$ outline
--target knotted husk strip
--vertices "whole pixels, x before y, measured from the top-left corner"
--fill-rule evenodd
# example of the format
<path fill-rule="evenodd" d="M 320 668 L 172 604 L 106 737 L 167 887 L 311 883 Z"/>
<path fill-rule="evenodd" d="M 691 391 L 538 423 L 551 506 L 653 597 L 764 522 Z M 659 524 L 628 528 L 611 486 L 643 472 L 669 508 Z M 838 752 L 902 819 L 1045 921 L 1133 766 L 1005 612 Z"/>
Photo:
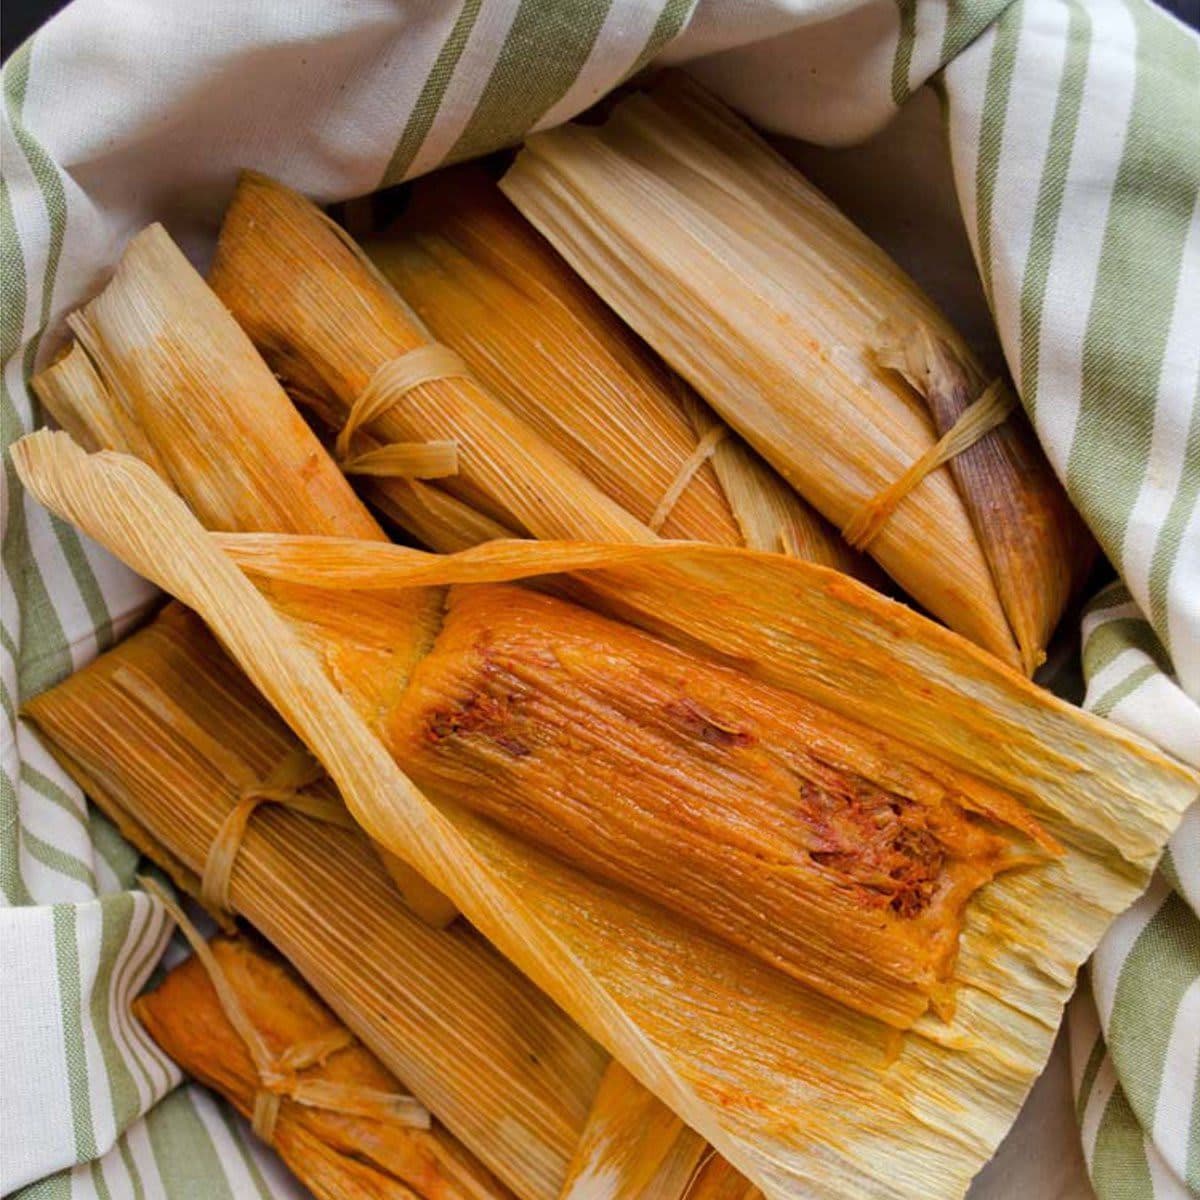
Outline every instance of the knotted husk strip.
<path fill-rule="evenodd" d="M 180 906 L 154 878 L 140 875 L 137 882 L 163 905 L 194 952 L 195 959 L 207 974 L 221 1011 L 248 1054 L 256 1081 L 253 1085 L 252 1126 L 257 1137 L 273 1145 L 284 1100 L 346 1116 L 361 1116 L 409 1130 L 430 1130 L 432 1117 L 415 1097 L 358 1080 L 300 1075 L 313 1066 L 325 1066 L 330 1057 L 353 1045 L 355 1038 L 349 1030 L 334 1023 L 321 1032 L 294 1039 L 274 1049 L 246 1008 L 216 954 Z"/>
<path fill-rule="evenodd" d="M 1045 658 L 1045 648 L 1062 611 L 1086 579 L 1096 556 L 1096 544 L 1055 477 L 1024 414 L 1018 412 L 973 446 L 957 454 L 948 462 L 988 559 L 1027 670 L 1030 674 Z M 951 429 L 981 390 L 981 379 L 971 363 L 959 359 L 953 347 L 927 325 L 884 331 L 877 353 L 882 364 L 899 372 L 925 400 L 941 436 Z"/>
<path fill-rule="evenodd" d="M 245 833 L 229 891 L 233 907 L 281 951 L 333 1011 L 477 1157 L 526 1200 L 556 1198 L 608 1059 L 598 1046 L 463 922 L 435 931 L 403 907 L 366 837 L 276 805 L 261 809 Z M 236 803 L 246 777 L 261 778 L 300 744 L 219 647 L 197 617 L 172 604 L 154 623 L 25 707 L 49 749 L 141 851 L 171 867 L 176 882 L 196 896 L 200 872 L 222 822 Z M 339 801 L 330 783 L 321 782 L 312 793 L 330 802 Z"/>
<path fill-rule="evenodd" d="M 309 1061 L 319 1053 L 316 1063 L 293 1081 L 301 1097 L 332 1102 L 332 1107 L 297 1104 L 294 1099 L 283 1098 L 269 1140 L 299 1179 L 320 1200 L 500 1200 L 512 1194 L 439 1123 L 431 1129 L 412 1127 L 392 1116 L 389 1102 L 401 1088 L 393 1075 L 316 998 L 288 966 L 258 940 L 240 937 L 214 939 L 206 948 L 222 980 L 270 1056 L 299 1072 L 298 1047 Z M 134 1001 L 134 1013 L 158 1043 L 184 1070 L 223 1095 L 245 1116 L 252 1116 L 260 1075 L 210 975 L 194 957 L 168 973 L 159 987 Z"/>
<path fill-rule="evenodd" d="M 600 1195 L 606 1200 L 684 1200 L 692 1195 L 706 1160 L 715 1156 L 702 1138 L 682 1124 L 678 1117 L 647 1093 L 625 1069 L 614 1061 L 606 1071 L 568 1173 L 560 1200 L 592 1200 Z"/>
<path fill-rule="evenodd" d="M 877 331 L 884 320 L 929 325 L 967 362 L 970 353 L 935 307 L 888 257 L 741 121 L 695 86 L 667 78 L 649 94 L 637 93 L 619 102 L 602 126 L 567 125 L 530 136 L 500 187 L 596 291 L 814 506 L 840 529 L 937 439 L 922 402 L 873 359 Z M 869 551 L 901 586 L 935 616 L 1013 666 L 1026 666 L 986 555 L 948 467 L 931 473 L 899 504 Z M 1045 592 L 1047 611 L 1058 594 L 1056 582 L 1033 575 L 1013 585 Z M 1035 491 L 1029 499 L 1034 510 L 1049 516 Z"/>
<path fill-rule="evenodd" d="M 381 368 L 431 341 L 426 330 L 347 234 L 304 198 L 261 175 L 244 173 L 226 215 L 210 277 L 211 286 L 253 340 L 273 370 L 300 396 L 317 396 L 325 413 L 336 412 L 338 428 Z M 533 536 L 589 538 L 618 541 L 652 541 L 656 535 L 595 486 L 473 378 L 437 378 L 408 391 L 401 402 L 385 408 L 367 428 L 382 442 L 454 440 L 458 446 L 458 473 L 441 481 L 445 490 L 497 522 Z"/>
<path fill-rule="evenodd" d="M 955 973 L 958 1007 L 948 1023 L 927 1015 L 903 1038 L 710 939 L 652 905 L 588 879 L 455 808 L 431 806 L 409 783 L 307 651 L 184 508 L 143 465 L 114 455 L 85 456 L 63 435 L 41 433 L 22 440 L 12 455 L 21 477 L 37 498 L 199 609 L 270 702 L 279 708 L 336 780 L 348 807 L 373 837 L 408 856 L 454 899 L 477 928 L 612 1050 L 626 1068 L 770 1197 L 938 1197 L 959 1195 L 1002 1137 L 1047 1056 L 1077 969 L 1109 923 L 1145 887 L 1158 856 L 1200 783 L 1197 775 L 1133 737 L 1054 699 L 955 636 L 834 571 L 777 556 L 691 544 L 618 547 L 508 542 L 444 558 L 371 542 L 316 544 L 255 539 L 257 566 L 288 574 L 299 559 L 311 579 L 371 586 L 485 581 L 593 566 L 592 585 L 615 595 L 636 622 L 885 730 L 1023 800 L 1067 852 L 1057 860 L 1008 874 L 979 892 L 970 904 Z M 420 1096 L 414 1073 L 398 1071 Z"/>
<path fill-rule="evenodd" d="M 487 387 L 608 495 L 663 536 L 778 551 L 784 541 L 802 556 L 861 576 L 868 561 L 850 550 L 834 529 L 731 432 L 728 449 L 681 478 L 695 447 L 715 428 L 728 428 L 646 347 L 578 277 L 556 251 L 510 205 L 480 167 L 462 165 L 418 181 L 410 207 L 387 233 L 368 242 L 366 250 L 433 334 L 457 350 Z M 707 412 L 698 430 L 693 409 Z M 682 481 L 670 504 L 663 500 Z"/>

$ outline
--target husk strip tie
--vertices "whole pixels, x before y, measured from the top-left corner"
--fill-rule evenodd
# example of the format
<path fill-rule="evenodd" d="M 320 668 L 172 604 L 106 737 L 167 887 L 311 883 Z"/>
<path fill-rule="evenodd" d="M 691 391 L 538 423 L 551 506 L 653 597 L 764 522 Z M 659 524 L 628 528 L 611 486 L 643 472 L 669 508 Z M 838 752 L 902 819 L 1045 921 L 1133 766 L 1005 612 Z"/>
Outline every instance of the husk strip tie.
<path fill-rule="evenodd" d="M 441 343 L 428 343 L 381 364 L 351 406 L 345 423 L 336 440 L 335 455 L 344 473 L 430 479 L 457 474 L 457 446 L 451 441 L 388 444 L 355 456 L 350 451 L 355 434 L 376 420 L 414 388 L 442 379 L 471 377 L 468 366 L 456 352 Z"/>
<path fill-rule="evenodd" d="M 652 532 L 658 533 L 670 516 L 680 498 L 700 469 L 711 457 L 728 432 L 727 426 L 715 425 L 704 434 L 691 454 L 681 464 L 674 478 L 647 523 Z"/>
<path fill-rule="evenodd" d="M 985 390 L 980 397 L 965 409 L 945 435 L 915 460 L 896 480 L 867 501 L 843 528 L 845 539 L 857 549 L 864 550 L 878 534 L 900 503 L 927 475 L 973 445 L 1006 420 L 1017 403 L 1015 393 L 996 378 Z"/>
<path fill-rule="evenodd" d="M 324 1035 L 291 1045 L 279 1055 L 273 1054 L 246 1012 L 238 996 L 203 936 L 176 902 L 153 878 L 139 876 L 139 883 L 150 894 L 156 897 L 175 921 L 207 973 L 225 1015 L 247 1049 L 261 1084 L 255 1096 L 252 1124 L 255 1134 L 265 1142 L 272 1143 L 282 1100 L 286 1098 L 306 1106 L 400 1124 L 409 1128 L 430 1129 L 431 1114 L 415 1097 L 326 1080 L 305 1080 L 297 1078 L 299 1072 L 324 1063 L 330 1056 L 355 1044 L 355 1036 L 343 1026 Z"/>

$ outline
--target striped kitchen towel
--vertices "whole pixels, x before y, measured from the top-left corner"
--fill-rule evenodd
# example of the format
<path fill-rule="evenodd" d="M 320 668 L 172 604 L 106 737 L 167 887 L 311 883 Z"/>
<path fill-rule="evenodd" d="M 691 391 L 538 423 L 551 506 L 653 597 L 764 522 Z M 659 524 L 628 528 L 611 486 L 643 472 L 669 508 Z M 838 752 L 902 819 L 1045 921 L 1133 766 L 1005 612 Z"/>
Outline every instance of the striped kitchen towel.
<path fill-rule="evenodd" d="M 6 445 L 42 420 L 26 382 L 57 346 L 63 314 L 97 289 L 130 233 L 157 218 L 203 263 L 237 168 L 252 164 L 325 201 L 358 194 L 515 141 L 527 130 L 564 120 L 652 61 L 692 61 L 699 76 L 763 126 L 829 146 L 859 143 L 887 125 L 914 92 L 929 82 L 941 99 L 958 202 L 1006 358 L 1049 456 L 1122 579 L 1094 601 L 1082 631 L 1088 706 L 1200 766 L 1200 41 L 1146 0 L 450 0 L 260 3 L 226 0 L 77 0 L 12 57 L 4 72 L 0 261 L 3 437 Z M 127 1013 L 168 938 L 163 913 L 132 885 L 133 857 L 16 718 L 20 703 L 114 643 L 153 599 L 142 582 L 24 497 L 4 456 L 2 663 L 4 738 L 0 780 L 0 1190 L 35 1196 L 153 1197 L 299 1195 L 295 1184 L 225 1108 L 179 1077 Z M 1069 1054 L 1085 1162 L 1101 1200 L 1183 1196 L 1200 1185 L 1200 817 L 1193 808 L 1149 893 L 1113 927 L 1070 1014 Z M 1066 1163 L 1078 1149 L 1045 1138 L 1063 1126 L 1037 1115 L 1017 1126 L 1025 1160 Z M 990 1177 L 978 1193 L 1007 1198 L 1005 1179 Z"/>

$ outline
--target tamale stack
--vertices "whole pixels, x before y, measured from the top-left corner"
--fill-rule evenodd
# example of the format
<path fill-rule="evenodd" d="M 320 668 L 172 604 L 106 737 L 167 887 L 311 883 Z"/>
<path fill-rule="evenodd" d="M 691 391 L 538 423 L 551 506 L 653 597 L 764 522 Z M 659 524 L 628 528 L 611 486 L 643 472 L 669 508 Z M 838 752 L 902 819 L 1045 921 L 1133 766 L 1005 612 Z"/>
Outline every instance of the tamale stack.
<path fill-rule="evenodd" d="M 1000 1138 L 1046 1054 L 1075 972 L 1109 919 L 1139 892 L 1198 780 L 1140 742 L 1061 704 L 954 635 L 833 570 L 781 556 L 698 544 L 566 545 L 508 541 L 442 559 L 369 539 L 209 533 L 151 467 L 119 454 L 84 455 L 65 435 L 38 434 L 18 444 L 13 461 L 35 496 L 200 612 L 257 686 L 325 766 L 363 829 L 453 898 L 476 927 L 619 1058 L 623 1065 L 770 1197 L 957 1195 Z M 610 703 L 610 686 L 650 748 L 632 705 L 654 673 L 630 674 L 617 653 L 608 678 L 603 656 L 618 650 L 670 677 L 666 704 L 687 738 L 680 762 L 723 770 L 765 752 L 746 723 L 748 695 L 774 712 L 780 690 L 815 714 L 810 751 L 850 757 L 876 774 L 900 741 L 890 789 L 922 793 L 918 772 L 950 806 L 920 804 L 940 831 L 955 812 L 975 831 L 1009 838 L 1028 862 L 980 886 L 965 904 L 959 948 L 934 1010 L 889 1023 L 856 1010 L 844 987 L 826 996 L 656 903 L 542 852 L 469 810 L 470 790 L 426 799 L 401 772 L 381 739 L 418 685 L 474 670 L 475 640 L 454 641 L 488 603 L 495 606 L 489 628 L 535 700 L 558 698 L 531 676 L 553 667 L 559 643 L 575 674 L 559 684 L 579 708 Z M 440 732 L 439 704 L 426 728 L 470 766 L 477 733 L 529 775 L 511 782 L 537 803 L 537 786 L 582 748 L 573 736 L 509 747 L 506 704 L 472 683 Z M 213 458 L 244 453 L 224 412 L 241 400 L 220 388 L 190 394 L 138 373 L 136 352 L 125 365 L 146 405 L 205 409 L 209 446 L 189 448 L 187 428 L 173 430 L 171 481 L 187 497 L 223 485 Z M 134 346 L 168 361 L 234 335 L 224 313 L 199 338 L 188 331 L 189 306 L 151 301 L 156 289 L 191 288 L 126 264 L 110 287 L 108 310 L 129 315 Z M 356 610 L 377 604 L 377 638 L 403 592 L 453 585 L 431 640 L 390 674 L 378 646 L 366 662 L 369 690 L 353 675 Z M 570 646 L 563 613 L 520 609 L 526 593 L 490 585 L 565 571 L 585 575 L 612 611 L 658 636 L 652 642 L 608 617 L 583 628 L 597 647 Z M 842 760 L 833 786 L 808 797 L 844 816 L 860 814 L 868 797 Z M 571 784 L 596 810 L 572 812 L 578 833 L 594 835 L 603 805 L 582 754 Z M 808 850 L 779 864 L 779 874 L 812 880 L 823 866 Z M 755 823 L 736 810 L 715 844 L 737 848 Z M 741 705 L 730 722 L 708 694 L 688 706 L 695 679 Z M 879 910 L 867 910 L 844 954 L 859 953 Z M 846 848 L 864 862 L 869 840 L 851 833 Z M 779 778 L 805 798 L 804 782 L 789 771 Z M 307 618 L 295 620 L 295 591 L 303 588 Z M 135 308 L 120 301 L 123 288 L 141 299 Z M 490 679 L 487 644 L 479 668 Z"/>
<path fill-rule="evenodd" d="M 318 1200 L 501 1200 L 512 1195 L 439 1124 L 430 1125 L 429 1114 L 404 1094 L 396 1078 L 318 1001 L 283 961 L 254 939 L 218 937 L 205 950 L 217 973 L 215 980 L 196 955 L 170 971 L 160 985 L 134 1002 L 133 1011 L 155 1040 L 183 1069 L 227 1098 L 246 1118 L 256 1117 L 259 1131 Z M 235 1011 L 276 1065 L 268 1096 L 281 1096 L 276 1113 L 262 1118 L 263 1077 L 216 984 L 232 995 Z"/>
<path fill-rule="evenodd" d="M 928 612 L 1028 674 L 1042 661 L 1048 638 L 1091 560 L 1092 544 L 1009 394 L 981 395 L 987 382 L 973 356 L 942 315 L 891 260 L 740 120 L 691 82 L 671 78 L 619 102 L 601 126 L 568 125 L 531 136 L 500 187 L 596 291 L 814 506 L 875 558 Z M 938 443 L 978 396 L 979 442 L 939 466 L 957 448 Z M 928 342 L 938 361 L 895 372 L 911 345 Z"/>
<path fill-rule="evenodd" d="M 608 495 L 662 536 L 785 552 L 862 576 L 868 564 L 635 337 L 510 205 L 481 168 L 462 165 L 417 182 L 410 207 L 386 233 L 369 241 L 364 248 L 434 336 L 460 353 L 476 377 Z"/>

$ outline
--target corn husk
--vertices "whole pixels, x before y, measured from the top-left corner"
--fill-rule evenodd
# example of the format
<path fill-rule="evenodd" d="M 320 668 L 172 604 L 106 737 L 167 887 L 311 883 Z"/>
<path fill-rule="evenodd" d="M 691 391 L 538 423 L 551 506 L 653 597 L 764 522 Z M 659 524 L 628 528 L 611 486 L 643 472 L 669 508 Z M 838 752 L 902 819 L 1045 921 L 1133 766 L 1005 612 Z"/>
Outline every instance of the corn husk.
<path fill-rule="evenodd" d="M 486 387 L 624 508 L 665 536 L 792 553 L 859 575 L 866 565 L 844 540 L 647 350 L 506 201 L 480 168 L 462 166 L 419 181 L 411 207 L 388 233 L 367 243 L 365 249 L 434 336 L 460 353 Z M 719 428 L 707 458 L 689 473 L 690 456 Z"/>
<path fill-rule="evenodd" d="M 712 1153 L 703 1140 L 652 1097 L 615 1061 L 607 1069 L 568 1172 L 560 1200 L 673 1200 L 682 1200 L 694 1192 L 694 1184 Z"/>
<path fill-rule="evenodd" d="M 809 501 L 841 530 L 935 442 L 934 423 L 921 399 L 875 358 L 883 324 L 927 328 L 977 374 L 971 354 L 943 317 L 893 262 L 737 118 L 695 87 L 676 80 L 621 101 L 602 126 L 567 125 L 532 136 L 501 183 L 502 190 L 613 308 L 640 334 Z M 1009 663 L 1030 672 L 1043 655 L 1046 632 L 1057 622 L 1071 588 L 1062 586 L 1063 566 L 1072 583 L 1087 569 L 1088 555 L 1075 553 L 1083 539 L 1076 519 L 1064 525 L 1065 499 L 1043 504 L 1047 488 L 1058 488 L 1027 431 L 1020 436 L 1037 466 L 1034 478 L 973 476 L 988 522 L 1017 525 L 1024 557 L 1003 563 L 1034 607 L 1009 606 L 950 468 L 933 470 L 901 501 L 867 549 L 926 610 Z"/>
<path fill-rule="evenodd" d="M 998 1142 L 1047 1056 L 1077 969 L 1107 925 L 1145 886 L 1163 845 L 1197 790 L 1197 776 L 1141 742 L 1048 696 L 954 636 L 834 571 L 783 557 L 694 545 L 595 547 L 532 542 L 492 545 L 444 559 L 374 542 L 251 537 L 257 572 L 288 578 L 300 567 L 309 585 L 357 589 L 488 581 L 592 566 L 591 585 L 611 593 L 636 622 L 853 719 L 862 719 L 1025 803 L 1066 852 L 998 879 L 971 899 L 954 973 L 956 1011 L 948 1021 L 926 1013 L 903 1038 L 630 895 L 587 878 L 451 804 L 432 805 L 412 786 L 312 655 L 184 506 L 147 467 L 117 455 L 84 456 L 64 435 L 37 434 L 17 445 L 13 461 L 33 495 L 199 611 L 251 678 L 329 770 L 353 815 L 376 840 L 405 856 L 458 904 L 471 923 L 616 1055 L 625 1067 L 769 1196 L 957 1196 Z"/>
<path fill-rule="evenodd" d="M 377 370 L 402 355 L 431 342 L 426 330 L 345 233 L 302 197 L 264 177 L 248 173 L 242 177 L 224 222 L 210 279 L 212 288 L 249 334 L 273 370 L 328 423 L 340 429 Z M 458 473 L 438 482 L 445 491 L 501 525 L 539 537 L 575 537 L 622 541 L 654 540 L 654 534 L 595 486 L 473 378 L 439 378 L 416 387 L 366 426 L 368 451 L 378 443 L 451 440 L 458 444 Z"/>
<path fill-rule="evenodd" d="M 522 1198 L 552 1200 L 562 1185 L 607 1060 L 600 1049 L 463 922 L 436 931 L 405 910 L 364 835 L 271 804 L 256 811 L 241 842 L 231 882 L 232 905 L 279 949 L 347 1026 L 450 1130 Z M 248 776 L 261 779 L 298 743 L 193 615 L 171 605 L 157 621 L 25 707 L 49 748 L 125 835 L 195 896 L 208 850 Z M 335 801 L 338 795 L 326 782 L 313 793 Z M 203 1056 L 213 1068 L 219 1056 L 210 1042 Z"/>
<path fill-rule="evenodd" d="M 319 1200 L 501 1200 L 512 1195 L 442 1126 L 417 1128 L 400 1105 L 405 1088 L 363 1044 L 356 1042 L 346 1029 L 287 966 L 263 944 L 247 937 L 218 937 L 207 946 L 225 985 L 271 1058 L 286 1064 L 307 1046 L 320 1050 L 315 1062 L 294 1068 L 295 1085 L 281 1102 L 269 1140 L 292 1171 Z M 246 1117 L 252 1117 L 263 1079 L 200 959 L 194 956 L 169 972 L 159 985 L 133 1002 L 134 1014 L 155 1040 L 186 1072 L 222 1094 Z M 373 1105 L 357 1111 L 369 1099 Z"/>

